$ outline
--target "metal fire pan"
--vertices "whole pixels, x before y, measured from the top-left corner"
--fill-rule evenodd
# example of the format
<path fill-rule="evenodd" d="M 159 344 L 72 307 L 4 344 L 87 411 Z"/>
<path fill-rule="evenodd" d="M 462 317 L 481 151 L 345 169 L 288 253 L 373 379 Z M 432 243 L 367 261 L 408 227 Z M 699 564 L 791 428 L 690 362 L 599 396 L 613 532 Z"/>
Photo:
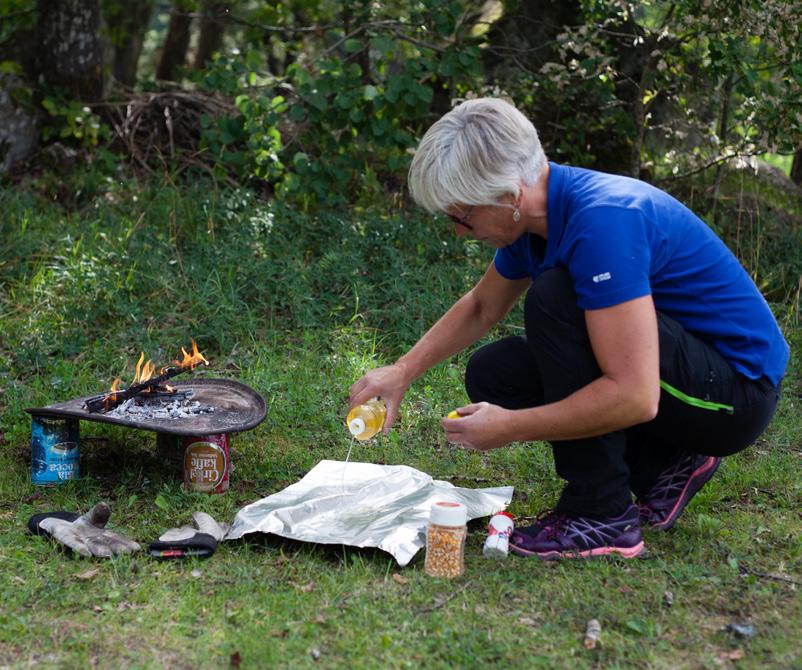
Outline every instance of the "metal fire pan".
<path fill-rule="evenodd" d="M 246 385 L 237 381 L 222 379 L 199 378 L 191 380 L 170 380 L 170 385 L 180 390 L 194 390 L 193 400 L 215 407 L 214 413 L 171 419 L 161 418 L 145 419 L 108 416 L 101 412 L 89 413 L 82 406 L 86 398 L 79 398 L 39 408 L 29 408 L 25 411 L 35 416 L 69 418 L 113 424 L 162 433 L 196 436 L 246 431 L 253 428 L 264 420 L 267 409 L 265 400 L 255 391 Z"/>

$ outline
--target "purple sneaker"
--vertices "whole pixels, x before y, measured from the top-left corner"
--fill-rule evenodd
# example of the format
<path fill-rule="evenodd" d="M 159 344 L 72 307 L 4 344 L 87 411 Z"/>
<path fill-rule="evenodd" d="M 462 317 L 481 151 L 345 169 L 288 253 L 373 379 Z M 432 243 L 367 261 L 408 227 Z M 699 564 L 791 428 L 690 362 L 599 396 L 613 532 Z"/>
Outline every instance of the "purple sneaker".
<path fill-rule="evenodd" d="M 613 518 L 596 519 L 588 517 L 572 516 L 555 512 L 549 513 L 533 526 L 514 531 L 510 539 L 510 551 L 523 556 L 536 556 L 545 560 L 564 558 L 581 558 L 602 555 L 617 554 L 630 559 L 640 554 L 644 547 L 638 519 L 638 507 L 632 503 L 620 516 Z"/>
<path fill-rule="evenodd" d="M 683 454 L 676 462 L 662 473 L 649 492 L 640 499 L 640 519 L 642 523 L 659 530 L 667 530 L 672 527 L 690 500 L 709 480 L 717 470 L 721 462 L 721 458 L 696 454 Z"/>

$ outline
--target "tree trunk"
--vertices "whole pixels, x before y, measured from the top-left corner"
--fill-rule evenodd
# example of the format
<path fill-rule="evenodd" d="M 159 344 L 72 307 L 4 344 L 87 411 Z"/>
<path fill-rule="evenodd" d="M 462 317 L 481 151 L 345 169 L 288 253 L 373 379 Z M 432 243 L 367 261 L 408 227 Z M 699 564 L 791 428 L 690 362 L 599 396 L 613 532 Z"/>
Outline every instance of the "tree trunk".
<path fill-rule="evenodd" d="M 614 34 L 607 38 L 614 61 L 614 67 L 618 74 L 615 81 L 615 96 L 626 112 L 614 127 L 595 132 L 588 136 L 596 158 L 596 167 L 605 171 L 641 178 L 640 161 L 642 148 L 648 126 L 647 107 L 642 100 L 651 83 L 650 54 L 656 47 L 638 24 L 630 18 L 620 20 L 617 16 L 615 22 L 606 26 Z"/>
<path fill-rule="evenodd" d="M 125 0 L 114 15 L 108 17 L 108 23 L 114 37 L 113 72 L 114 80 L 125 87 L 133 88 L 136 82 L 136 77 L 139 59 L 142 49 L 145 33 L 151 17 L 153 5 L 153 0 Z"/>
<path fill-rule="evenodd" d="M 103 90 L 103 72 L 99 30 L 100 24 L 100 11 L 99 0 L 38 0 L 38 70 L 48 85 L 61 88 L 71 97 L 87 101 L 101 99 Z"/>
<path fill-rule="evenodd" d="M 24 159 L 31 155 L 36 148 L 39 134 L 38 121 L 34 114 L 20 106 L 14 101 L 15 89 L 25 89 L 27 83 L 20 78 L 13 75 L 0 73 L 0 174 L 7 172 L 16 161 Z"/>
<path fill-rule="evenodd" d="M 726 146 L 729 122 L 730 108 L 732 96 L 734 76 L 731 71 L 725 80 L 722 87 L 721 102 L 721 109 L 719 118 L 718 131 L 719 146 L 726 152 Z M 713 203 L 713 222 L 716 227 L 719 223 L 720 211 L 717 205 L 721 182 L 723 174 L 724 162 L 718 164 L 715 174 L 712 197 Z"/>
<path fill-rule="evenodd" d="M 11 61 L 19 63 L 26 78 L 33 80 L 38 76 L 38 51 L 37 47 L 38 37 L 35 21 L 22 22 L 11 19 L 4 19 L 0 16 L 0 54 L 0 62 Z M 37 9 L 31 8 L 30 13 L 35 13 Z"/>
<path fill-rule="evenodd" d="M 559 3 L 548 0 L 528 0 L 524 2 L 504 0 L 504 14 L 493 23 L 486 36 L 487 47 L 483 51 L 483 60 L 487 81 L 502 90 L 513 91 L 520 90 L 521 79 L 539 80 L 541 67 L 550 62 L 557 62 L 561 60 L 555 41 L 557 36 L 568 26 L 576 26 L 581 22 L 582 9 L 580 0 L 565 0 Z M 533 95 L 531 103 L 523 105 L 521 111 L 528 115 L 536 127 L 547 154 L 560 143 L 563 133 L 562 116 L 573 112 L 558 105 L 549 104 L 539 96 Z M 441 96 L 437 102 L 450 108 L 450 100 Z M 436 108 L 439 113 L 447 110 Z"/>
<path fill-rule="evenodd" d="M 606 25 L 609 55 L 613 58 L 613 67 L 622 75 L 615 81 L 615 97 L 625 111 L 615 127 L 576 129 L 575 118 L 592 117 L 601 101 L 576 97 L 568 89 L 564 104 L 557 105 L 541 96 L 533 95 L 524 112 L 530 115 L 537 128 L 545 148 L 549 153 L 565 141 L 565 125 L 574 126 L 574 141 L 581 143 L 584 153 L 592 155 L 592 163 L 585 165 L 609 172 L 631 175 L 640 173 L 640 153 L 644 137 L 647 109 L 643 106 L 642 86 L 648 83 L 645 77 L 650 52 L 642 40 L 643 32 L 634 21 L 611 15 Z M 524 1 L 504 0 L 504 14 L 489 30 L 483 56 L 488 81 L 503 89 L 515 91 L 522 79 L 536 82 L 543 77 L 541 67 L 549 62 L 560 63 L 564 60 L 556 44 L 556 37 L 568 27 L 584 24 L 583 3 L 579 0 L 530 0 Z M 572 124 L 565 124 L 566 117 L 572 117 Z"/>
<path fill-rule="evenodd" d="M 221 2 L 213 0 L 206 0 L 203 4 L 203 16 L 201 20 L 199 40 L 194 63 L 194 69 L 202 69 L 213 56 L 222 46 L 225 27 L 225 16 L 230 10 L 228 2 Z"/>
<path fill-rule="evenodd" d="M 632 114 L 635 131 L 630 154 L 630 164 L 628 174 L 632 177 L 638 179 L 641 177 L 641 156 L 647 123 L 646 116 L 646 105 L 644 101 L 643 91 L 648 71 L 648 67 L 644 67 L 638 85 L 638 90 L 640 94 L 635 96 L 632 103 Z"/>
<path fill-rule="evenodd" d="M 190 38 L 190 32 L 191 18 L 181 7 L 172 9 L 168 31 L 163 47 L 156 73 L 156 79 L 163 81 L 174 81 L 178 68 L 184 65 Z"/>
<path fill-rule="evenodd" d="M 802 186 L 802 148 L 798 148 L 794 156 L 791 169 L 790 176 L 795 184 Z"/>
<path fill-rule="evenodd" d="M 581 11 L 581 3 L 577 0 L 566 0 L 562 2 L 554 2 L 550 0 L 530 0 L 523 2 L 511 2 L 507 0 L 504 4 L 504 14 L 492 25 L 487 35 L 488 48 L 484 50 L 483 61 L 492 78 L 500 77 L 506 79 L 519 76 L 522 65 L 532 72 L 537 72 L 542 65 L 557 58 L 553 45 L 554 38 L 567 26 L 578 24 Z"/>

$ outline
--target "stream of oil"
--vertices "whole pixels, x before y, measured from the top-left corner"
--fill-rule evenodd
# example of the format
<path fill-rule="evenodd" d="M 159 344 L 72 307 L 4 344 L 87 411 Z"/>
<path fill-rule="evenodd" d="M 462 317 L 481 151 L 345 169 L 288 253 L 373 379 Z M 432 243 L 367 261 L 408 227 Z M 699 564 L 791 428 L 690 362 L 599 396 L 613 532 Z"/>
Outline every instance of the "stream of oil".
<path fill-rule="evenodd" d="M 345 461 L 343 465 L 341 484 L 341 489 L 344 494 L 345 488 L 344 484 L 345 480 L 345 471 L 350 458 L 351 452 L 356 441 L 356 438 L 352 436 L 351 441 L 346 457 Z"/>

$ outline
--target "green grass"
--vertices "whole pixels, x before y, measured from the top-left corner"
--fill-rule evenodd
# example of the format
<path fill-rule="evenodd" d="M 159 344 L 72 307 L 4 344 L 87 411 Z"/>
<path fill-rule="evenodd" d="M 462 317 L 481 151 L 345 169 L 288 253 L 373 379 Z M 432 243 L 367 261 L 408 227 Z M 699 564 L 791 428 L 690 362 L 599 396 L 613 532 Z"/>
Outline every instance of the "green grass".
<path fill-rule="evenodd" d="M 225 545 L 207 562 L 157 563 L 141 556 L 103 561 L 74 560 L 48 542 L 24 533 L 29 515 L 51 509 L 85 510 L 101 498 L 112 503 L 112 525 L 145 543 L 200 508 L 229 521 L 240 507 L 294 483 L 321 459 L 344 459 L 349 443 L 342 424 L 349 385 L 369 367 L 387 362 L 410 345 L 483 270 L 490 252 L 453 239 L 447 228 L 415 216 L 379 212 L 331 213 L 312 218 L 259 202 L 245 192 L 218 192 L 209 184 L 178 188 L 168 183 L 114 183 L 81 175 L 68 210 L 39 196 L 48 186 L 0 189 L 0 598 L 0 667 L 218 667 L 435 668 L 478 667 L 571 668 L 790 668 L 802 666 L 797 634 L 802 624 L 802 479 L 802 387 L 799 376 L 802 339 L 792 301 L 775 305 L 793 349 L 792 368 L 777 417 L 757 445 L 727 461 L 669 534 L 644 533 L 649 555 L 634 561 L 601 560 L 553 564 L 511 557 L 502 563 L 481 557 L 484 519 L 470 526 L 465 577 L 450 583 L 426 577 L 419 554 L 405 570 L 380 551 L 314 546 L 258 536 Z M 152 433 L 82 422 L 82 479 L 56 488 L 34 488 L 28 474 L 30 420 L 24 409 L 98 391 L 118 375 L 128 379 L 140 349 L 162 364 L 191 336 L 212 361 L 205 375 L 238 379 L 256 388 L 270 403 L 265 423 L 232 439 L 232 489 L 222 497 L 182 492 L 176 454 L 159 453 Z M 397 431 L 354 449 L 352 460 L 409 465 L 462 486 L 514 485 L 513 513 L 523 522 L 553 503 L 560 488 L 545 444 L 520 444 L 482 456 L 445 444 L 438 419 L 463 401 L 464 355 L 427 373 L 409 392 Z M 581 645 L 585 624 L 592 617 L 602 624 L 602 646 L 591 651 Z M 742 641 L 723 629 L 731 622 L 752 623 L 758 634 Z M 759 220 L 766 231 L 784 224 L 763 209 Z M 492 335 L 515 331 L 520 321 L 513 316 Z M 79 576 L 93 567 L 99 572 L 84 581 Z"/>

